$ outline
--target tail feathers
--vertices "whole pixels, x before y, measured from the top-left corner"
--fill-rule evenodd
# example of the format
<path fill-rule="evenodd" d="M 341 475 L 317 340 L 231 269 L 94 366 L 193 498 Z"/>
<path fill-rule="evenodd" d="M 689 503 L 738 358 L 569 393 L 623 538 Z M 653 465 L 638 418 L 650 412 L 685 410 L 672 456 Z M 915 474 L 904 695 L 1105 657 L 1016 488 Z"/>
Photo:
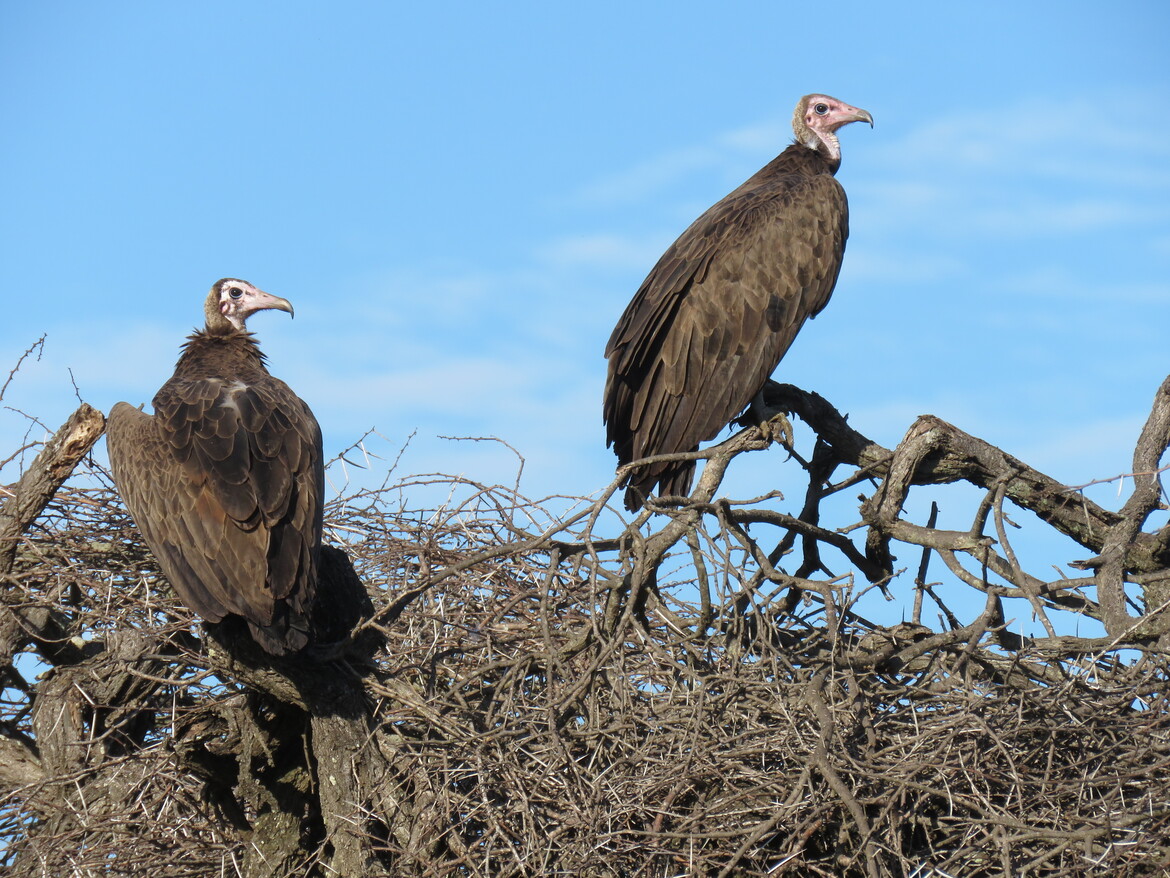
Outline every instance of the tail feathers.
<path fill-rule="evenodd" d="M 694 460 L 675 463 L 661 464 L 646 468 L 647 471 L 637 470 L 630 477 L 624 499 L 625 508 L 631 512 L 638 512 L 649 495 L 654 492 L 657 485 L 657 496 L 686 496 L 690 494 L 696 468 Z"/>
<path fill-rule="evenodd" d="M 311 642 L 311 632 L 308 618 L 304 615 L 288 613 L 281 618 L 274 620 L 272 624 L 264 626 L 259 625 L 249 620 L 248 627 L 252 636 L 265 651 L 271 655 L 280 656 L 298 652 Z"/>

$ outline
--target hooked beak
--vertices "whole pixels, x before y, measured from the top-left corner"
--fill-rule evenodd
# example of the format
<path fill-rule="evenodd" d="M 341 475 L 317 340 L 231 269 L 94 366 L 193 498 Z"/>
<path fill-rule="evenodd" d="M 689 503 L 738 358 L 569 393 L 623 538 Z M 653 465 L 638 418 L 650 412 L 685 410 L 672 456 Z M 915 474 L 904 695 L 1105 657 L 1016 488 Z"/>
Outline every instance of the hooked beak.
<path fill-rule="evenodd" d="M 247 314 L 255 313 L 257 311 L 271 309 L 284 311 L 295 317 L 293 305 L 286 299 L 275 296 L 261 290 L 257 290 L 255 295 L 249 303 L 247 310 Z"/>
<path fill-rule="evenodd" d="M 871 128 L 875 127 L 872 115 L 869 111 L 849 106 L 845 108 L 848 111 L 841 116 L 841 125 L 861 121 L 868 122 Z"/>

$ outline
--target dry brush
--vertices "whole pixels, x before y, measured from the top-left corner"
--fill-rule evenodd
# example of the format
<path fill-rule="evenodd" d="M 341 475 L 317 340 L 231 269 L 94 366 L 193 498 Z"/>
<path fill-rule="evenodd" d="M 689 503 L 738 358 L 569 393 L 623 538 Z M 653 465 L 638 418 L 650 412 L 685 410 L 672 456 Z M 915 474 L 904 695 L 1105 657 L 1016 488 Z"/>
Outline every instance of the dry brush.
<path fill-rule="evenodd" d="M 271 661 L 229 627 L 208 632 L 174 601 L 90 449 L 101 433 L 101 415 L 84 405 L 5 492 L 0 517 L 0 670 L 5 676 L 0 732 L 0 825 L 9 875 L 478 876 L 883 875 L 1159 875 L 1170 866 L 1170 714 L 1167 703 L 1170 536 L 1158 466 L 1170 440 L 1170 379 L 1166 380 L 1136 446 L 1129 500 L 1114 512 L 936 417 L 918 419 L 895 450 L 872 443 L 818 395 L 770 384 L 767 401 L 810 426 L 815 444 L 785 464 L 807 472 L 804 498 L 732 503 L 718 493 L 726 468 L 764 444 L 750 427 L 711 451 L 691 498 L 665 498 L 622 524 L 604 496 L 551 512 L 510 489 L 445 478 L 454 501 L 435 510 L 411 508 L 412 479 L 345 495 L 326 510 L 334 547 L 326 550 L 319 624 L 325 643 L 297 660 Z M 1012 548 L 1013 516 L 1061 533 L 1084 549 L 1073 575 L 1026 568 Z M 904 510 L 911 491 L 961 481 L 982 492 L 965 531 L 910 520 Z M 876 588 L 902 603 L 904 622 L 882 626 L 866 619 L 858 601 Z M 859 494 L 852 521 L 829 521 L 828 500 Z M 1018 607 L 1032 614 L 1042 634 L 1024 635 L 1010 627 Z"/>

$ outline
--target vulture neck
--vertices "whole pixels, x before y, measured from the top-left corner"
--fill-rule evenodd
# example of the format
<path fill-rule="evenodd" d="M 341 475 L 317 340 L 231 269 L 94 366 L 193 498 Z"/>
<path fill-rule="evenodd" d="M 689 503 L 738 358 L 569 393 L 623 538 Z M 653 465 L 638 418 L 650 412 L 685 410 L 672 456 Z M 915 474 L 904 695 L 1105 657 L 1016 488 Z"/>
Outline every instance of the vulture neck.
<path fill-rule="evenodd" d="M 814 147 L 807 144 L 796 143 L 792 146 L 806 151 L 821 160 L 826 167 L 826 172 L 835 175 L 841 164 L 841 155 L 839 142 L 835 136 L 830 134 L 828 140 L 820 139 Z"/>
<path fill-rule="evenodd" d="M 805 144 L 806 148 L 810 148 L 824 158 L 833 168 L 834 174 L 841 164 L 841 152 L 839 140 L 833 132 L 826 132 L 819 137 L 815 145 Z"/>
<path fill-rule="evenodd" d="M 800 142 L 796 142 L 789 146 L 745 183 L 744 188 L 759 183 L 762 179 L 788 175 L 815 176 L 824 174 L 835 175 L 840 165 L 840 157 L 833 159 L 819 149 L 810 148 Z"/>
<path fill-rule="evenodd" d="M 841 147 L 835 129 L 827 130 L 823 129 L 815 131 L 808 127 L 802 117 L 802 110 L 799 106 L 793 120 L 793 129 L 795 137 L 794 145 L 800 145 L 816 153 L 832 166 L 830 173 L 835 173 L 841 163 Z"/>
<path fill-rule="evenodd" d="M 208 328 L 194 332 L 185 343 L 176 370 L 207 377 L 221 377 L 256 370 L 267 373 L 264 363 L 265 358 L 257 343 L 254 334 L 236 329 L 229 324 L 227 330 Z"/>

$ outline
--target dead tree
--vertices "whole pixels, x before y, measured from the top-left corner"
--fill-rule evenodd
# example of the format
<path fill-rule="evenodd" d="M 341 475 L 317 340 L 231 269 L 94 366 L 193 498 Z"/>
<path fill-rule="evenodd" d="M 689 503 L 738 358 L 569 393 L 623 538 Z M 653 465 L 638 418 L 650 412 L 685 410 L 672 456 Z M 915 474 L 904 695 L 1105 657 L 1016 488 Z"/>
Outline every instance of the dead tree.
<path fill-rule="evenodd" d="M 1159 466 L 1170 440 L 1170 379 L 1165 381 L 1136 445 L 1128 500 L 1115 512 L 938 418 L 919 418 L 894 450 L 872 443 L 817 394 L 770 384 L 766 401 L 810 426 L 813 445 L 775 463 L 806 471 L 804 498 L 734 501 L 719 495 L 723 477 L 740 456 L 766 447 L 754 427 L 703 453 L 704 472 L 690 497 L 660 498 L 627 522 L 608 504 L 618 481 L 601 498 L 551 512 L 512 490 L 446 478 L 456 503 L 416 510 L 407 501 L 424 477 L 344 496 L 326 511 L 333 539 L 322 572 L 344 611 L 327 621 L 334 640 L 295 660 L 271 660 L 222 630 L 210 634 L 174 600 L 96 463 L 65 481 L 101 433 L 101 415 L 83 406 L 6 492 L 0 514 L 0 666 L 6 678 L 0 728 L 0 826 L 8 848 L 1 860 L 13 876 L 631 875 L 1158 875 L 1170 867 L 1170 713 L 1167 702 L 1170 534 Z M 960 482 L 982 491 L 964 531 L 910 519 L 904 511 L 912 491 Z M 1047 559 L 1077 572 L 1052 574 L 1019 558 L 1011 537 L 1019 523 L 1063 533 L 1082 556 Z M 896 625 L 867 620 L 865 605 L 883 593 L 904 613 Z M 836 521 L 843 497 L 859 495 L 852 520 Z M 1011 624 L 1022 611 L 1037 621 L 1034 635 Z"/>

